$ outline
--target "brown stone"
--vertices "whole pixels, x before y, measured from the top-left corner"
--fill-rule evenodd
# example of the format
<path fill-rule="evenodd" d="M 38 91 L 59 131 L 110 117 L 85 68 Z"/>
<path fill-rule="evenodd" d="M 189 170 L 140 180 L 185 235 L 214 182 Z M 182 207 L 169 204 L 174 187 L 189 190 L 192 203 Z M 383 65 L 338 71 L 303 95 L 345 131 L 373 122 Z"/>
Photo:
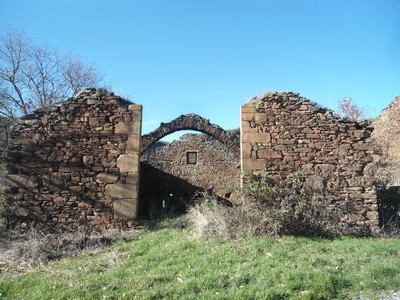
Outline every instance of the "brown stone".
<path fill-rule="evenodd" d="M 141 132 L 141 122 L 139 121 L 132 121 L 130 122 L 121 122 L 115 125 L 115 133 L 118 134 L 133 135 Z"/>
<path fill-rule="evenodd" d="M 257 153 L 258 158 L 263 159 L 282 159 L 283 157 L 282 153 L 277 151 L 269 150 L 271 149 L 266 149 L 264 150 L 258 150 Z"/>
<path fill-rule="evenodd" d="M 10 187 L 32 188 L 34 188 L 38 187 L 39 183 L 38 182 L 38 178 L 35 176 L 26 175 L 22 174 L 7 174 L 6 177 L 6 185 Z"/>
<path fill-rule="evenodd" d="M 114 213 L 114 218 L 128 219 L 132 219 L 136 217 L 137 213 L 136 211 L 137 209 L 137 201 L 134 199 L 124 199 L 120 200 L 114 200 L 114 209 L 113 207 Z"/>
<path fill-rule="evenodd" d="M 82 191 L 82 187 L 80 186 L 70 186 L 69 189 L 72 193 L 78 193 Z"/>
<path fill-rule="evenodd" d="M 117 165 L 121 172 L 135 172 L 138 168 L 139 159 L 138 154 L 122 154 L 117 160 Z"/>
<path fill-rule="evenodd" d="M 126 144 L 126 150 L 128 154 L 140 153 L 140 148 L 141 136 L 139 135 L 133 135 L 131 136 L 130 136 Z"/>
<path fill-rule="evenodd" d="M 115 174 L 105 173 L 100 173 L 96 175 L 96 182 L 101 183 L 114 183 L 118 181 L 119 177 L 119 176 Z"/>
<path fill-rule="evenodd" d="M 129 174 L 126 179 L 126 184 L 138 184 L 139 180 L 139 175 L 137 174 Z"/>
<path fill-rule="evenodd" d="M 98 127 L 100 124 L 99 120 L 97 118 L 93 117 L 94 118 L 89 118 L 89 125 L 93 127 Z"/>
<path fill-rule="evenodd" d="M 242 170 L 261 170 L 265 168 L 265 160 L 261 159 L 253 159 L 247 158 L 249 159 L 243 159 L 242 162 Z"/>
<path fill-rule="evenodd" d="M 271 134 L 267 132 L 257 133 L 259 132 L 255 132 L 251 133 L 247 133 L 243 134 L 242 141 L 242 142 L 249 143 L 270 143 L 271 139 Z"/>
<path fill-rule="evenodd" d="M 107 184 L 105 190 L 105 195 L 113 199 L 125 199 L 136 198 L 137 186 L 136 184 Z"/>
<path fill-rule="evenodd" d="M 26 217 L 29 216 L 29 210 L 26 208 L 22 207 L 18 207 L 16 210 L 17 217 L 18 216 Z"/>

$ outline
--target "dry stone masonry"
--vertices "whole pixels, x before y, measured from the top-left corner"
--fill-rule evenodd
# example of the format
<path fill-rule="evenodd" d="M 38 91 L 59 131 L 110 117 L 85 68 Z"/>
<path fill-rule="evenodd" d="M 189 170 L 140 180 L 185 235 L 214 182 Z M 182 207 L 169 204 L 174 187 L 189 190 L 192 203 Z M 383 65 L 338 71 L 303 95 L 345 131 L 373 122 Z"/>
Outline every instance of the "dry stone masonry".
<path fill-rule="evenodd" d="M 379 223 L 377 198 L 374 178 L 377 162 L 381 162 L 381 155 L 375 151 L 371 136 L 373 129 L 368 123 L 358 123 L 339 118 L 330 111 L 294 93 L 269 93 L 242 106 L 240 135 L 227 131 L 199 116 L 193 114 L 183 115 L 168 123 L 162 123 L 158 129 L 141 137 L 142 106 L 131 103 L 103 89 L 86 89 L 64 103 L 39 110 L 21 119 L 11 132 L 9 142 L 4 215 L 9 227 L 35 226 L 51 230 L 80 231 L 101 231 L 113 228 L 125 228 L 131 226 L 138 215 L 139 208 L 151 209 L 153 198 L 163 197 L 162 206 L 166 209 L 173 197 L 180 204 L 185 196 L 197 190 L 210 190 L 220 196 L 229 196 L 230 188 L 238 186 L 239 165 L 243 182 L 261 174 L 271 177 L 283 178 L 292 173 L 302 177 L 305 183 L 329 200 L 326 210 L 341 214 L 341 224 L 350 228 L 367 227 L 373 228 Z M 157 141 L 173 132 L 186 129 L 199 131 L 205 134 L 184 136 L 181 140 L 162 147 L 154 146 Z M 139 203 L 139 176 L 143 179 L 143 189 Z M 140 159 L 142 155 L 144 172 L 140 173 Z"/>
<path fill-rule="evenodd" d="M 360 124 L 341 119 L 329 110 L 320 107 L 316 104 L 294 93 L 269 93 L 258 99 L 254 99 L 241 107 L 241 147 L 242 171 L 245 180 L 256 174 L 264 173 L 271 177 L 277 176 L 286 177 L 289 173 L 298 172 L 303 175 L 307 184 L 328 198 L 331 204 L 326 209 L 342 213 L 342 222 L 350 227 L 367 226 L 373 227 L 378 225 L 378 210 L 376 193 L 374 185 L 374 162 L 379 160 L 379 156 L 374 154 L 370 136 L 373 129 L 366 123 Z"/>
<path fill-rule="evenodd" d="M 182 115 L 175 119 L 167 123 L 161 123 L 160 127 L 148 134 L 142 137 L 142 153 L 151 145 L 157 141 L 161 139 L 167 135 L 180 130 L 193 130 L 208 134 L 209 135 L 219 141 L 226 146 L 239 155 L 240 151 L 240 145 L 236 135 L 228 132 L 224 130 L 219 126 L 215 124 L 210 123 L 210 121 L 203 118 L 195 114 L 188 114 L 186 115 Z"/>
<path fill-rule="evenodd" d="M 130 103 L 103 89 L 84 89 L 75 97 L 62 104 L 39 110 L 21 120 L 11 133 L 9 145 L 7 185 L 5 209 L 5 215 L 10 227 L 25 225 L 43 227 L 47 229 L 73 231 L 100 231 L 111 228 L 122 228 L 130 225 L 137 214 L 142 106 Z"/>
<path fill-rule="evenodd" d="M 143 164 L 142 169 L 141 191 L 142 199 L 155 202 L 151 205 L 157 205 L 157 201 L 165 200 L 165 195 L 168 195 L 168 201 L 183 201 L 183 203 L 175 203 L 175 207 L 187 204 L 194 192 L 199 191 L 207 191 L 222 197 L 227 196 L 231 201 L 239 198 L 235 195 L 239 191 L 240 179 L 240 158 L 238 154 L 212 137 L 206 134 L 194 134 L 190 133 L 182 136 L 181 138 L 170 143 L 158 143 L 148 148 L 143 154 L 141 158 Z M 237 134 L 237 139 L 239 142 L 239 137 Z"/>

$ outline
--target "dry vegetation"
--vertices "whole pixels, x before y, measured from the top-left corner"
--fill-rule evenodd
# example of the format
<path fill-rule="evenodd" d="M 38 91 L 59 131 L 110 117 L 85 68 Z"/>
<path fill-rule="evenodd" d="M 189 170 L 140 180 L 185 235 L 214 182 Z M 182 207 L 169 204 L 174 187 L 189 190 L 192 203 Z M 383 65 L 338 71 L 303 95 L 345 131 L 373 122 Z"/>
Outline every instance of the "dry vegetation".
<path fill-rule="evenodd" d="M 128 231 L 115 231 L 97 235 L 89 235 L 77 233 L 63 233 L 51 234 L 32 229 L 24 231 L 10 231 L 0 227 L 0 271 L 24 271 L 47 263 L 54 260 L 77 255 L 84 249 L 95 251 L 110 245 L 120 240 L 129 240 L 138 235 L 141 230 L 139 229 Z"/>
<path fill-rule="evenodd" d="M 299 174 L 293 174 L 287 178 L 274 181 L 264 177 L 259 178 L 245 185 L 242 191 L 242 197 L 245 204 L 234 206 L 228 206 L 218 203 L 215 198 L 207 195 L 189 209 L 188 218 L 193 228 L 195 238 L 206 237 L 217 237 L 223 239 L 230 239 L 261 235 L 276 237 L 284 235 L 305 236 L 335 236 L 339 233 L 337 226 L 339 218 L 331 213 L 326 215 L 324 208 L 327 203 L 318 194 L 314 192 L 303 183 Z"/>

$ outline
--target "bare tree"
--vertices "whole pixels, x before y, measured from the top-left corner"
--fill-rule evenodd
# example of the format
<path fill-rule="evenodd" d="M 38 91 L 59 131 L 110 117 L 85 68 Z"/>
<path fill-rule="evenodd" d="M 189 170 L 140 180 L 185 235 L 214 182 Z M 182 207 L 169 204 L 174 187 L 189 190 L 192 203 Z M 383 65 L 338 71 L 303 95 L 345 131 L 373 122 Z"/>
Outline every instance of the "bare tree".
<path fill-rule="evenodd" d="M 339 114 L 343 117 L 345 117 L 353 121 L 360 121 L 366 119 L 367 115 L 366 110 L 360 107 L 358 103 L 353 99 L 353 98 L 349 97 L 348 98 L 344 98 L 339 100 L 338 103 L 338 110 Z"/>
<path fill-rule="evenodd" d="M 70 54 L 61 57 L 58 52 L 47 45 L 36 46 L 25 36 L 23 32 L 15 30 L 10 30 L 0 37 L 0 114 L 7 117 L 13 118 L 29 114 L 33 109 L 42 108 L 63 101 L 69 97 L 75 95 L 81 88 L 88 87 L 98 86 L 104 77 L 99 74 L 94 64 L 88 65 L 83 62 L 81 58 L 75 57 Z"/>
<path fill-rule="evenodd" d="M 75 95 L 83 88 L 90 86 L 95 86 L 103 80 L 103 76 L 98 72 L 95 64 L 87 65 L 78 57 L 74 57 L 69 53 L 65 58 L 62 67 L 62 75 L 66 84 L 68 92 L 69 92 L 73 95 Z"/>
<path fill-rule="evenodd" d="M 14 118 L 14 113 L 17 111 L 23 114 L 27 114 L 28 110 L 28 104 L 26 101 L 24 94 L 24 87 L 22 71 L 25 67 L 28 60 L 29 46 L 29 42 L 20 32 L 14 31 L 8 31 L 5 35 L 0 37 L 0 107 L 0 113 L 6 116 Z"/>

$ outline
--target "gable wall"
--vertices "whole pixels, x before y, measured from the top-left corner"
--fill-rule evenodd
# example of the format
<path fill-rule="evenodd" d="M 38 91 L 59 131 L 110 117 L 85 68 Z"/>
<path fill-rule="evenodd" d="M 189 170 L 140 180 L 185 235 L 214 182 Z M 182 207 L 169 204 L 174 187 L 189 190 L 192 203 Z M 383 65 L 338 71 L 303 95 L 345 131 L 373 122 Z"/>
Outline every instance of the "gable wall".
<path fill-rule="evenodd" d="M 241 152 L 243 180 L 246 180 L 257 174 L 265 174 L 270 177 L 285 177 L 292 172 L 298 174 L 316 191 L 324 195 L 330 200 L 330 204 L 326 209 L 334 211 L 340 211 L 342 215 L 341 220 L 347 226 L 374 226 L 378 224 L 378 209 L 374 184 L 374 160 L 380 159 L 373 153 L 370 135 L 373 129 L 366 124 L 360 124 L 344 120 L 334 115 L 331 111 L 320 107 L 314 103 L 294 93 L 270 93 L 241 107 Z"/>
<path fill-rule="evenodd" d="M 82 231 L 100 231 L 111 228 L 129 226 L 137 214 L 139 175 L 139 162 L 142 106 L 128 102 L 102 89 L 88 89 L 82 91 L 74 98 L 61 105 L 47 108 L 22 119 L 11 133 L 9 145 L 5 214 L 9 227 L 33 225 L 53 230 Z"/>

